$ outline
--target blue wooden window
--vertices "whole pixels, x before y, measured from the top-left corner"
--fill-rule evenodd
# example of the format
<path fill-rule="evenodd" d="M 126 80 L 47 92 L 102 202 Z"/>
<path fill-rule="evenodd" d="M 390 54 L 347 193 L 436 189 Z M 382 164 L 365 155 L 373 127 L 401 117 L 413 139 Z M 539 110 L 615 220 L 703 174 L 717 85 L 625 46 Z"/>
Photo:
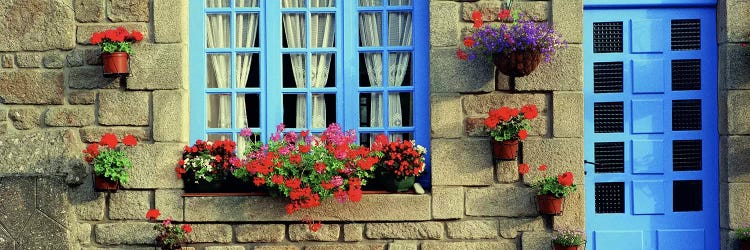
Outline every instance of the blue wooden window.
<path fill-rule="evenodd" d="M 202 1 L 190 1 L 190 140 L 242 139 L 237 135 L 242 128 L 250 127 L 265 141 L 275 130 L 275 126 L 283 122 L 289 130 L 298 131 L 309 129 L 314 133 L 323 131 L 328 124 L 336 122 L 344 128 L 357 130 L 362 144 L 370 143 L 374 135 L 384 133 L 393 138 L 412 139 L 429 148 L 429 135 L 428 0 L 206 0 Z M 422 179 L 429 180 L 429 173 Z"/>

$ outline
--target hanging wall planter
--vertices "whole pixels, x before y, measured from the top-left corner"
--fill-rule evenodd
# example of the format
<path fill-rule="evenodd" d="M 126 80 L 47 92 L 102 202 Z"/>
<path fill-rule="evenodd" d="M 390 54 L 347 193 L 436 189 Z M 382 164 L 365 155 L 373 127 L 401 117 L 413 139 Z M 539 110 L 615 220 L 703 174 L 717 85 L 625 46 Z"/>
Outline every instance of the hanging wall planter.
<path fill-rule="evenodd" d="M 491 140 L 492 148 L 493 155 L 495 159 L 502 160 L 515 160 L 517 156 L 519 141 L 517 140 L 511 140 L 501 141 Z"/>
<path fill-rule="evenodd" d="M 103 53 L 102 56 L 103 69 L 103 73 L 105 77 L 128 76 L 130 67 L 129 66 L 129 54 L 125 52 L 115 52 L 113 53 Z"/>
<path fill-rule="evenodd" d="M 552 195 L 537 195 L 536 198 L 537 202 L 538 210 L 540 214 L 553 215 L 561 215 L 563 211 L 562 212 L 562 208 L 564 203 L 564 198 L 557 198 Z"/>
<path fill-rule="evenodd" d="M 117 28 L 93 33 L 90 39 L 90 44 L 101 46 L 103 69 L 103 73 L 104 77 L 120 77 L 129 76 L 129 57 L 133 52 L 132 44 L 140 41 L 144 38 L 142 33 L 136 30 L 129 32 L 124 27 L 119 27 Z"/>
<path fill-rule="evenodd" d="M 554 250 L 577 250 L 578 248 L 578 246 L 564 246 L 556 244 L 554 244 Z"/>
<path fill-rule="evenodd" d="M 511 77 L 520 77 L 527 76 L 535 70 L 542 61 L 542 53 L 531 51 L 515 51 L 510 53 L 497 53 L 492 55 L 493 62 L 500 72 Z"/>
<path fill-rule="evenodd" d="M 119 188 L 119 182 L 110 180 L 110 179 L 96 175 L 94 175 L 94 190 L 98 192 L 116 192 Z"/>

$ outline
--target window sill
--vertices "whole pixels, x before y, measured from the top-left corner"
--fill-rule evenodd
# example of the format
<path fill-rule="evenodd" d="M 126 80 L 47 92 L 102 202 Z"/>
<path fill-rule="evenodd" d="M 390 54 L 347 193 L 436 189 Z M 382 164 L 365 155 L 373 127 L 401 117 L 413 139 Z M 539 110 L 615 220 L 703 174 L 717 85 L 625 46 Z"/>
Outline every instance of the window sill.
<path fill-rule="evenodd" d="M 333 199 L 324 200 L 319 208 L 298 211 L 292 215 L 286 214 L 285 206 L 288 200 L 285 198 L 268 196 L 264 193 L 200 193 L 183 195 L 184 219 L 188 221 L 199 222 L 213 222 L 217 221 L 234 222 L 294 221 L 298 221 L 307 215 L 317 220 L 332 221 L 425 221 L 431 219 L 431 194 L 420 195 L 405 193 L 392 194 L 381 191 L 365 191 L 361 201 L 356 203 L 350 202 L 339 204 Z"/>

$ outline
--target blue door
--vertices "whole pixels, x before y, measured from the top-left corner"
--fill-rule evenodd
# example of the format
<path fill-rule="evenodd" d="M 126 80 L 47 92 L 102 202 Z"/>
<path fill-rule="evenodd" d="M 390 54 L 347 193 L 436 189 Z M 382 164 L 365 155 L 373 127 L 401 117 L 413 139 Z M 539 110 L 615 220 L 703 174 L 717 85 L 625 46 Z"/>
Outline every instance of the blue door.
<path fill-rule="evenodd" d="M 607 250 L 626 249 L 719 249 L 719 220 L 717 100 L 717 53 L 715 8 L 711 6 L 676 5 L 667 7 L 655 5 L 623 6 L 610 6 L 604 5 L 585 5 L 584 19 L 585 79 L 585 143 L 586 167 L 586 209 L 587 249 Z"/>

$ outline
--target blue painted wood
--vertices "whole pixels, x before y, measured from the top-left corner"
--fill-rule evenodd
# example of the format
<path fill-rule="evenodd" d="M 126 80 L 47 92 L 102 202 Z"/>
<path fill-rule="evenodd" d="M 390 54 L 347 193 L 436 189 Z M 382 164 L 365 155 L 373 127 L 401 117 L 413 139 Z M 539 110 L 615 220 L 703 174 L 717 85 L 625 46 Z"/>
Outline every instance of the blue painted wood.
<path fill-rule="evenodd" d="M 610 9 L 602 8 L 603 1 L 585 1 L 584 24 L 584 48 L 585 156 L 587 160 L 594 161 L 594 142 L 625 142 L 625 169 L 623 173 L 595 173 L 594 166 L 586 165 L 586 211 L 587 249 L 719 249 L 719 220 L 717 98 L 717 53 L 715 8 L 699 7 L 715 4 L 715 1 L 691 1 L 692 7 L 680 8 L 661 8 L 677 6 L 677 1 L 623 1 Z M 701 19 L 701 50 L 671 51 L 670 22 L 674 19 Z M 593 62 L 624 62 L 623 93 L 593 93 Z M 623 53 L 593 53 L 593 22 L 623 21 Z M 594 133 L 594 102 L 624 102 L 624 131 L 620 133 Z M 680 59 L 701 59 L 701 90 L 672 91 L 671 62 Z M 691 140 L 702 139 L 702 168 L 698 171 L 673 171 L 672 142 L 676 140 Z M 672 131 L 672 100 L 682 100 L 701 99 L 701 130 L 689 131 Z M 675 212 L 673 202 L 673 184 L 674 180 L 702 180 L 702 211 Z M 624 182 L 624 213 L 596 213 L 595 185 L 604 182 Z M 642 8 L 658 3 L 658 8 Z"/>
<path fill-rule="evenodd" d="M 626 1 L 606 0 L 584 0 L 584 4 L 585 8 L 629 8 L 642 7 L 661 8 L 668 7 L 672 8 L 677 7 L 715 7 L 718 1 L 714 0 L 630 0 Z"/>
<path fill-rule="evenodd" d="M 189 7 L 189 23 L 190 27 L 189 38 L 189 50 L 190 88 L 191 90 L 189 95 L 190 99 L 190 142 L 200 139 L 205 139 L 206 133 L 206 98 L 204 93 L 205 87 L 204 79 L 206 78 L 205 73 L 205 41 L 204 37 L 205 31 L 205 19 L 203 9 L 204 1 L 191 1 Z"/>

